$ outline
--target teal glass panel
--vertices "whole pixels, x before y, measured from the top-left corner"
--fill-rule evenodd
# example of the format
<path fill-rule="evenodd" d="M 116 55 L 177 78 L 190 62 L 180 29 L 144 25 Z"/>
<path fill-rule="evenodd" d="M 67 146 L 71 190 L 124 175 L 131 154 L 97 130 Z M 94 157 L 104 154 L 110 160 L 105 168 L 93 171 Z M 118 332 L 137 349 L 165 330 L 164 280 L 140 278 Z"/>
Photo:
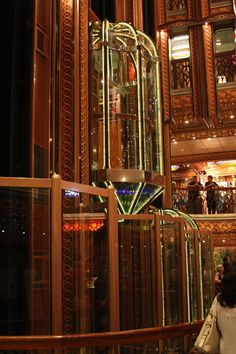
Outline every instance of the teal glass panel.
<path fill-rule="evenodd" d="M 133 213 L 138 213 L 143 207 L 149 203 L 151 202 L 149 201 L 153 199 L 156 197 L 162 192 L 163 188 L 163 187 L 153 185 L 149 184 L 143 184 L 142 187 L 142 189 L 138 196 L 137 202 L 136 202 Z"/>
<path fill-rule="evenodd" d="M 119 204 L 119 208 L 120 208 L 122 213 L 127 214 L 128 214 L 132 211 L 132 207 L 134 204 L 136 200 L 141 187 L 141 183 L 137 183 L 113 182 L 112 184 L 114 187 L 116 191 L 116 196 Z"/>

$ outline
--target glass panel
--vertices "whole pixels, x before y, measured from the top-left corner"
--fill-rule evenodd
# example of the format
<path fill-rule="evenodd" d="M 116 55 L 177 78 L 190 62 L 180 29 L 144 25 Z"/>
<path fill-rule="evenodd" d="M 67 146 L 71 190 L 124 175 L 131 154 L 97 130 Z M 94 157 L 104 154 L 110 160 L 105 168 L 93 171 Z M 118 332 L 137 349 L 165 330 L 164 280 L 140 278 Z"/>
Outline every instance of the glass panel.
<path fill-rule="evenodd" d="M 136 328 L 152 327 L 157 325 L 156 282 L 157 273 L 156 266 L 156 243 L 154 231 L 154 225 L 152 221 L 148 220 L 126 220 L 119 223 L 119 238 L 120 260 L 120 301 L 121 329 L 124 330 Z"/>
<path fill-rule="evenodd" d="M 163 278 L 164 294 L 163 292 L 164 320 L 165 325 L 172 325 L 183 322 L 182 307 L 182 281 L 181 283 L 182 275 L 181 257 L 180 230 L 180 225 L 175 223 L 166 223 L 161 226 L 161 244 L 162 256 Z"/>
<path fill-rule="evenodd" d="M 1 234 L 0 243 L 0 261 L 1 265 L 0 270 L 0 296 L 1 300 L 0 305 L 0 331 L 1 335 L 11 335 L 50 334 L 51 327 L 50 316 L 51 311 L 50 290 L 50 194 L 49 189 L 29 188 L 0 188 L 0 230 Z"/>
<path fill-rule="evenodd" d="M 93 332 L 108 331 L 108 283 L 107 218 L 106 214 L 107 198 L 96 197 L 81 193 L 70 191 L 64 191 L 63 194 L 63 298 L 63 333 L 86 333 Z"/>
<path fill-rule="evenodd" d="M 92 169 L 142 169 L 162 173 L 162 133 L 160 112 L 158 71 L 159 65 L 154 44 L 150 38 L 127 23 L 113 24 L 104 21 L 101 25 L 95 24 L 91 26 L 90 40 L 91 60 L 91 92 L 91 142 L 93 147 L 92 158 Z"/>
<path fill-rule="evenodd" d="M 160 173 L 160 165 L 161 143 L 160 145 L 161 138 L 159 135 L 161 130 L 160 129 L 160 122 L 158 118 L 160 114 L 160 109 L 158 99 L 157 67 L 157 63 L 147 59 L 148 58 L 142 57 L 142 81 L 144 110 L 145 132 L 145 169 L 149 171 Z"/>
<path fill-rule="evenodd" d="M 234 40 L 234 32 L 233 28 L 225 28 L 227 29 L 216 30 L 215 37 L 215 47 L 216 53 L 220 53 L 225 52 L 234 51 L 234 45 L 235 47 Z"/>
<path fill-rule="evenodd" d="M 202 294 L 202 298 L 203 314 L 205 318 L 206 316 L 212 303 L 213 298 L 214 294 L 214 281 L 212 271 L 212 256 L 211 237 L 210 235 L 199 233 L 199 254 L 200 260 L 199 258 L 200 264 L 200 278 Z"/>
<path fill-rule="evenodd" d="M 171 39 L 170 38 L 171 48 L 171 60 L 187 58 L 191 57 L 190 56 L 190 51 L 189 36 L 187 33 L 186 35 L 176 36 Z"/>
<path fill-rule="evenodd" d="M 92 154 L 92 169 L 102 169 L 104 165 L 104 156 L 103 156 L 105 148 L 104 145 L 104 134 L 103 130 L 104 128 L 102 108 L 103 110 L 103 89 L 102 56 L 102 50 L 97 49 L 97 50 L 92 51 L 91 55 L 92 57 L 91 63 L 92 65 L 92 93 L 90 96 L 92 110 L 91 119 L 91 124 L 90 137 L 93 148 L 91 152 Z"/>
<path fill-rule="evenodd" d="M 110 66 L 109 71 L 110 75 L 109 86 L 109 105 L 110 127 L 110 168 L 137 168 L 138 156 L 138 125 L 137 82 L 136 61 L 135 57 L 132 53 L 122 52 L 120 48 L 119 50 L 110 49 Z M 120 37 L 116 36 L 117 44 L 121 46 Z"/>
<path fill-rule="evenodd" d="M 189 321 L 193 321 L 198 319 L 197 302 L 197 279 L 196 258 L 195 247 L 194 238 L 194 234 L 190 233 L 186 233 L 185 235 L 185 239 L 186 261 L 187 281 L 188 303 L 188 307 Z"/>

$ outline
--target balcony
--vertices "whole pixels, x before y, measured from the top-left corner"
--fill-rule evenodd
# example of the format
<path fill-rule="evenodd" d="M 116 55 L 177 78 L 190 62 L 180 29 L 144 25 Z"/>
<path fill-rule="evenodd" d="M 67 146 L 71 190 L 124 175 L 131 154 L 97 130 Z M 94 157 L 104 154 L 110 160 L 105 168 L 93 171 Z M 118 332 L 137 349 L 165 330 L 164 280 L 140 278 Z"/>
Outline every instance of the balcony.
<path fill-rule="evenodd" d="M 189 199 L 189 189 L 186 187 L 174 187 L 172 196 L 173 204 L 173 208 L 189 214 L 210 214 L 208 209 L 207 202 L 207 192 L 205 188 L 201 189 L 198 196 L 196 200 Z M 236 213 L 236 187 L 227 187 L 223 188 L 218 188 L 215 192 L 215 214 L 231 214 Z"/>

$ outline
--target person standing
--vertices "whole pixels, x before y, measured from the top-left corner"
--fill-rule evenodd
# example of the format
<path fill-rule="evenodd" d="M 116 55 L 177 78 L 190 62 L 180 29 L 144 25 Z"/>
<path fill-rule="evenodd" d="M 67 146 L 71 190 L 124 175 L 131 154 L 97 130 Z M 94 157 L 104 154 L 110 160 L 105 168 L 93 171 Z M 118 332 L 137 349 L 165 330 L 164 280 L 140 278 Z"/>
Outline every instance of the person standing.
<path fill-rule="evenodd" d="M 201 212 L 202 212 L 202 210 L 201 199 L 199 190 L 203 187 L 201 183 L 197 181 L 197 177 L 196 175 L 192 177 L 188 184 L 188 212 L 191 214 L 197 214 Z"/>
<path fill-rule="evenodd" d="M 222 289 L 220 293 L 216 296 L 217 300 L 216 306 L 217 316 L 217 324 L 219 329 L 221 333 L 220 344 L 220 354 L 231 354 L 236 353 L 236 338 L 235 334 L 236 318 L 236 268 L 234 264 L 230 269 L 224 276 L 222 280 Z"/>
<path fill-rule="evenodd" d="M 205 184 L 205 187 L 207 191 L 206 199 L 207 199 L 208 214 L 215 214 L 216 210 L 217 201 L 216 200 L 216 195 L 215 191 L 218 187 L 218 185 L 217 183 L 213 181 L 213 177 L 210 175 L 208 176 L 208 180 Z"/>

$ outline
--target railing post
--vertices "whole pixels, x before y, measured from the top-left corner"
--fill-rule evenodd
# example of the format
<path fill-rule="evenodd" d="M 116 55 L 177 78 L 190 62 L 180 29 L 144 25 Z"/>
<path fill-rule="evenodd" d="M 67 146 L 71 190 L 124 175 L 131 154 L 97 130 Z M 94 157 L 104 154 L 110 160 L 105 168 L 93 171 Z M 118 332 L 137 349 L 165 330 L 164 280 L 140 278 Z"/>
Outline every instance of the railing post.
<path fill-rule="evenodd" d="M 108 242 L 109 278 L 109 306 L 110 314 L 109 312 L 110 326 L 110 331 L 119 331 L 120 327 L 120 316 L 119 293 L 119 253 L 118 230 L 117 205 L 114 190 L 111 186 L 108 189 Z"/>
<path fill-rule="evenodd" d="M 52 185 L 51 208 L 51 270 L 52 298 L 52 334 L 62 334 L 62 204 L 61 181 L 61 177 L 55 173 L 52 177 Z"/>

